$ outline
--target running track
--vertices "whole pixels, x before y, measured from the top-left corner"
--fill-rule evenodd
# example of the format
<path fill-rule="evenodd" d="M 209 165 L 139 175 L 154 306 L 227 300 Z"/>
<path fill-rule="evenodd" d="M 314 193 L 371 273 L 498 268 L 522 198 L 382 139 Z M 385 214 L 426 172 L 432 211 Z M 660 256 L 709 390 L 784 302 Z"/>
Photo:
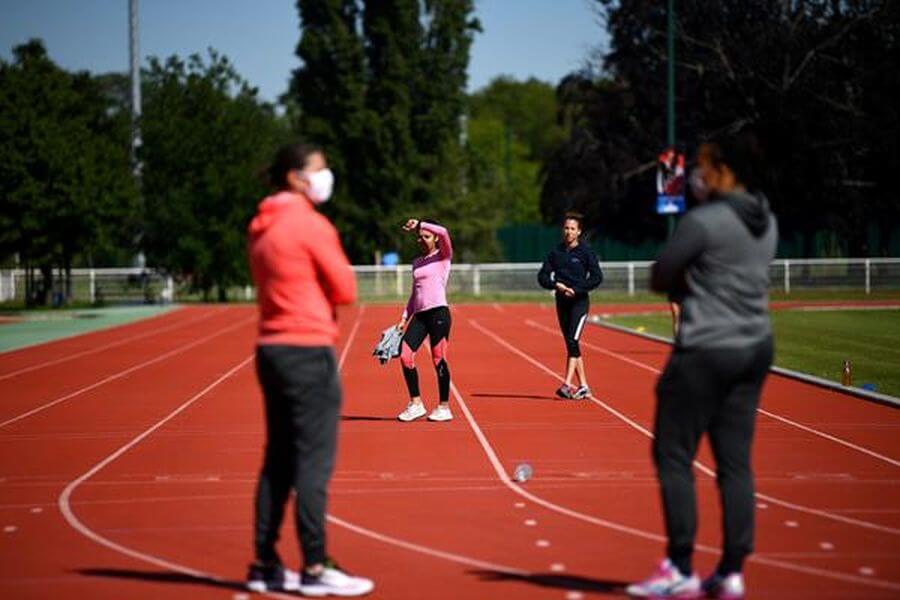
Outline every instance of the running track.
<path fill-rule="evenodd" d="M 369 355 L 380 330 L 396 320 L 396 307 L 362 306 L 341 313 L 341 344 L 345 396 L 338 463 L 331 491 L 330 550 L 349 569 L 375 578 L 379 598 L 579 598 L 620 596 L 623 583 L 645 576 L 663 549 L 661 517 L 649 453 L 654 381 L 668 353 L 665 345 L 596 327 L 588 328 L 583 346 L 596 399 L 580 403 L 552 400 L 563 351 L 552 310 L 542 305 L 456 305 L 450 360 L 455 387 L 454 422 L 401 424 L 393 419 L 406 402 L 398 365 L 380 366 Z M 0 598 L 245 599 L 240 583 L 251 551 L 252 495 L 263 442 L 261 404 L 251 361 L 255 318 L 253 307 L 195 306 L 120 327 L 0 355 Z M 900 412 L 785 378 L 771 377 L 765 390 L 754 453 L 758 487 L 758 549 L 747 569 L 751 598 L 900 598 Z M 696 567 L 704 573 L 715 564 L 719 516 L 708 448 L 702 448 L 697 467 L 701 522 Z M 525 486 L 511 483 L 506 475 L 522 460 L 533 464 L 535 475 Z M 434 378 L 426 352 L 420 359 L 423 390 L 433 405 Z M 293 564 L 300 561 L 289 529 L 282 555 Z"/>

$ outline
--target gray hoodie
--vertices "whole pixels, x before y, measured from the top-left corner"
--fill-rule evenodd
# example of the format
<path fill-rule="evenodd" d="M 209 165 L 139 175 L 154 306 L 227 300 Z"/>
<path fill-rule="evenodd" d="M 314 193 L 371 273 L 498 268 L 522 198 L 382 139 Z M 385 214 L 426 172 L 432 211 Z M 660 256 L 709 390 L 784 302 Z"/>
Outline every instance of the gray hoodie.
<path fill-rule="evenodd" d="M 681 320 L 675 346 L 684 349 L 749 347 L 771 336 L 771 327 L 768 310 L 769 265 L 775 255 L 778 235 L 777 222 L 764 197 L 734 191 L 688 212 L 682 219 L 672 237 L 662 250 L 652 270 L 651 287 L 656 291 L 667 292 L 672 299 L 682 304 Z"/>

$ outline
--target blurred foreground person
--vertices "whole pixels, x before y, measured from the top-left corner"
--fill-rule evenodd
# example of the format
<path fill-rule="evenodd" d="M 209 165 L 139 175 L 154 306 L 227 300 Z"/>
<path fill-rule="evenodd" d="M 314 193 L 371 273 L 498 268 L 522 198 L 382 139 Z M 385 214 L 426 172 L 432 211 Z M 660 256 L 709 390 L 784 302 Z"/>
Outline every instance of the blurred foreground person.
<path fill-rule="evenodd" d="M 264 394 L 267 442 L 256 494 L 255 541 L 256 561 L 248 568 L 247 587 L 253 591 L 297 591 L 308 596 L 360 596 L 373 590 L 373 581 L 348 575 L 327 557 L 325 523 L 327 488 L 333 469 L 342 396 L 334 349 L 338 332 L 334 307 L 356 301 L 356 280 L 333 225 L 314 208 L 330 198 L 334 179 L 321 149 L 298 143 L 279 149 L 268 174 L 276 192 L 262 201 L 249 228 L 249 255 L 253 279 L 257 289 L 260 318 L 256 357 L 257 375 Z M 305 568 L 299 574 L 284 567 L 275 547 L 291 490 L 295 492 L 295 520 Z"/>
<path fill-rule="evenodd" d="M 626 588 L 630 596 L 659 598 L 696 598 L 702 593 L 715 598 L 742 598 L 746 592 L 742 571 L 745 558 L 752 552 L 754 537 L 754 483 L 750 460 L 757 408 L 762 387 L 773 359 L 773 341 L 768 309 L 769 264 L 776 252 L 777 224 L 760 189 L 763 175 L 762 151 L 754 133 L 746 128 L 703 143 L 698 151 L 698 167 L 691 184 L 698 199 L 707 201 L 684 216 L 652 268 L 651 288 L 679 299 L 681 311 L 674 349 L 656 387 L 657 403 L 652 451 L 660 485 L 668 542 L 666 558 L 649 578 Z M 702 583 L 691 567 L 697 523 L 697 509 L 692 465 L 702 434 L 708 434 L 716 463 L 717 481 L 723 513 L 723 554 L 715 571 Z"/>

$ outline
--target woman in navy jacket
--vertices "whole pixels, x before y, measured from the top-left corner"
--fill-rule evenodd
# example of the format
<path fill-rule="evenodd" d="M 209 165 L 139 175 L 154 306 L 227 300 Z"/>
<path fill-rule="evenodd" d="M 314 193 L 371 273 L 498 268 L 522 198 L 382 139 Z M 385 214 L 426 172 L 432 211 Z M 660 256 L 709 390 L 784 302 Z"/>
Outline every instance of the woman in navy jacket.
<path fill-rule="evenodd" d="M 589 308 L 589 292 L 600 285 L 603 275 L 597 258 L 590 245 L 580 240 L 582 232 L 582 215 L 575 213 L 566 213 L 562 229 L 563 241 L 549 253 L 538 274 L 538 282 L 544 288 L 555 291 L 557 314 L 567 351 L 566 372 L 564 382 L 556 392 L 557 396 L 567 399 L 581 399 L 590 395 L 579 343 Z M 579 387 L 571 385 L 576 372 L 579 380 Z"/>

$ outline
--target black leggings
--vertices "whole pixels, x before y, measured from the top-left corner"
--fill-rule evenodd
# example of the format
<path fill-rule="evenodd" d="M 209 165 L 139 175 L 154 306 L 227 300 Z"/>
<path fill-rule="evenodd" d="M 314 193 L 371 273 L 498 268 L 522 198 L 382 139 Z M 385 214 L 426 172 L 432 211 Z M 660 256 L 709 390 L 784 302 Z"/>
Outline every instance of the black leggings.
<path fill-rule="evenodd" d="M 675 349 L 656 386 L 657 406 L 654 429 L 653 454 L 661 489 L 668 543 L 668 556 L 683 574 L 690 573 L 697 522 L 696 498 L 692 466 L 702 434 L 708 433 L 716 465 L 716 480 L 722 505 L 724 542 L 718 573 L 723 574 L 741 571 L 745 557 L 752 553 L 754 529 L 754 484 L 750 458 L 756 415 L 761 389 L 773 357 L 773 340 L 768 339 L 752 347 L 697 350 Z"/>
<path fill-rule="evenodd" d="M 446 354 L 451 324 L 450 310 L 446 305 L 434 308 L 416 313 L 409 322 L 401 344 L 401 361 L 405 381 L 411 398 L 420 395 L 417 371 L 415 365 L 415 354 L 427 336 L 430 341 L 432 357 L 436 370 L 438 382 L 440 403 L 449 402 L 450 374 L 446 359 Z"/>
<path fill-rule="evenodd" d="M 573 297 L 566 297 L 557 291 L 556 298 L 556 307 L 559 324 L 566 344 L 568 358 L 577 358 L 581 356 L 579 341 L 586 319 L 589 308 L 589 296 L 585 294 L 577 294 Z"/>

